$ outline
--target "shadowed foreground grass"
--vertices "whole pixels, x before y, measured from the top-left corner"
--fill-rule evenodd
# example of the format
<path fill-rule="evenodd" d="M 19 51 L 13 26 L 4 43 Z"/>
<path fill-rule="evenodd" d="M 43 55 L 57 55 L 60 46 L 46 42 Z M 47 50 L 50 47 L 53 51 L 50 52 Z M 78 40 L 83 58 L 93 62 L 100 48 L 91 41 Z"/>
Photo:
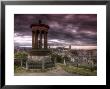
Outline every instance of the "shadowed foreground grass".
<path fill-rule="evenodd" d="M 22 68 L 23 67 L 14 66 L 14 71 L 15 73 L 19 73 L 26 72 L 26 69 Z"/>
<path fill-rule="evenodd" d="M 14 73 L 35 73 L 33 72 L 39 73 L 46 72 L 53 69 L 55 68 L 50 68 L 42 70 L 40 69 L 26 69 L 22 67 L 15 66 L 14 69 Z"/>
<path fill-rule="evenodd" d="M 84 76 L 96 76 L 97 74 L 97 70 L 92 71 L 89 69 L 84 68 L 82 67 L 83 68 L 79 67 L 70 66 L 62 65 L 63 64 L 60 65 L 66 72 L 78 74 Z"/>
<path fill-rule="evenodd" d="M 97 71 L 95 68 L 92 72 L 90 68 L 83 67 L 79 66 L 81 67 L 70 66 L 70 65 L 67 66 L 63 64 L 57 64 L 56 70 L 57 69 L 59 65 L 62 69 L 63 70 L 67 72 L 72 74 L 76 74 L 84 76 L 96 76 L 97 75 Z M 54 70 L 54 68 L 50 69 L 46 69 L 42 71 L 41 69 L 37 69 L 33 70 L 34 69 L 30 70 L 26 70 L 25 68 L 15 66 L 14 72 L 17 73 L 44 73 L 45 71 L 45 73 L 49 71 L 50 70 Z"/>

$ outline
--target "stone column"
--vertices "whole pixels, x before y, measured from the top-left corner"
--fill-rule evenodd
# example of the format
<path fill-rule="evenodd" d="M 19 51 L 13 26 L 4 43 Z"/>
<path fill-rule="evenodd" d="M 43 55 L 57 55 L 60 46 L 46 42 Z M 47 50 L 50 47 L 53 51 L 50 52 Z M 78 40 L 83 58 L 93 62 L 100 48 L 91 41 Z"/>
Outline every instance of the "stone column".
<path fill-rule="evenodd" d="M 34 31 L 32 31 L 32 48 L 34 48 Z"/>
<path fill-rule="evenodd" d="M 47 48 L 47 32 L 44 32 L 44 48 Z"/>
<path fill-rule="evenodd" d="M 26 69 L 28 69 L 28 61 L 26 59 Z"/>
<path fill-rule="evenodd" d="M 45 67 L 45 61 L 46 60 L 42 59 L 42 71 L 44 71 Z"/>
<path fill-rule="evenodd" d="M 36 48 L 38 48 L 38 31 L 36 29 Z"/>
<path fill-rule="evenodd" d="M 37 43 L 36 42 L 36 32 L 35 30 L 34 40 L 35 42 L 34 47 L 36 48 Z"/>
<path fill-rule="evenodd" d="M 40 48 L 42 48 L 42 31 L 40 31 Z"/>

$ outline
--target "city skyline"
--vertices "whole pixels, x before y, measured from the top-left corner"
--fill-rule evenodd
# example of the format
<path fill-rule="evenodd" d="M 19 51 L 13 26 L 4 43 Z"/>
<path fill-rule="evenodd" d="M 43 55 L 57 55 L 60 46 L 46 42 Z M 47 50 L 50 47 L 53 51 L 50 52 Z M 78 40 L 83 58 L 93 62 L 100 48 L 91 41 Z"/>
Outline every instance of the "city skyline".
<path fill-rule="evenodd" d="M 50 28 L 48 32 L 48 45 L 53 46 L 66 46 L 70 45 L 75 46 L 88 46 L 92 47 L 92 46 L 96 47 L 97 45 L 97 14 L 15 14 L 14 17 L 14 45 L 17 46 L 32 46 L 32 29 L 30 27 L 31 24 L 34 23 L 38 23 L 38 20 L 41 19 L 42 21 L 42 23 L 49 25 Z"/>

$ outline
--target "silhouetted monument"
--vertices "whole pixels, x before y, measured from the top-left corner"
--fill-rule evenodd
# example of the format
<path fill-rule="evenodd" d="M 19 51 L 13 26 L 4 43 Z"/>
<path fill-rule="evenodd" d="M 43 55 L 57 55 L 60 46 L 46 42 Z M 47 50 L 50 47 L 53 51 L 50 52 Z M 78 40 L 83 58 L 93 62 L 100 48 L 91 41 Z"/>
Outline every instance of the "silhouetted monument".
<path fill-rule="evenodd" d="M 31 55 L 40 55 L 44 56 L 48 54 L 49 50 L 47 49 L 48 45 L 47 41 L 47 37 L 49 26 L 45 24 L 42 24 L 41 19 L 40 21 L 39 19 L 38 24 L 33 24 L 31 25 L 32 31 L 32 48 Z"/>
<path fill-rule="evenodd" d="M 33 68 L 38 68 L 39 67 L 40 69 L 40 65 L 41 66 L 43 70 L 46 65 L 47 60 L 49 64 L 50 61 L 51 63 L 51 59 L 49 54 L 50 52 L 50 50 L 48 48 L 47 37 L 49 26 L 45 24 L 42 24 L 41 20 L 39 20 L 37 24 L 31 24 L 32 34 L 32 49 L 29 53 L 28 59 L 27 64 L 28 62 L 27 67 L 28 68 L 32 68 L 32 66 L 35 66 Z"/>
<path fill-rule="evenodd" d="M 47 48 L 47 35 L 49 27 L 49 26 L 41 23 L 41 21 L 40 19 L 38 24 L 33 24 L 31 25 L 32 31 L 32 47 L 33 49 L 38 48 L 44 48 L 42 47 Z M 42 40 L 43 38 L 44 36 L 44 46 Z M 39 38 L 39 42 L 38 40 Z"/>

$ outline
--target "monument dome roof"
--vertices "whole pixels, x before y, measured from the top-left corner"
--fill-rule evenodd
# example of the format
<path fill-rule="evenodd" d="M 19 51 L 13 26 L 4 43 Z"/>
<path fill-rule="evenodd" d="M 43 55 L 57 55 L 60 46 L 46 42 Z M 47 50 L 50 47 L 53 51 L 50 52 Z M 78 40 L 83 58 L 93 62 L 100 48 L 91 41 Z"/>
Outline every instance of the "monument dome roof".
<path fill-rule="evenodd" d="M 39 19 L 38 23 L 35 23 L 31 24 L 31 28 L 37 26 L 41 27 L 45 27 L 49 29 L 49 26 L 45 24 L 42 24 L 42 21 L 40 20 Z"/>

